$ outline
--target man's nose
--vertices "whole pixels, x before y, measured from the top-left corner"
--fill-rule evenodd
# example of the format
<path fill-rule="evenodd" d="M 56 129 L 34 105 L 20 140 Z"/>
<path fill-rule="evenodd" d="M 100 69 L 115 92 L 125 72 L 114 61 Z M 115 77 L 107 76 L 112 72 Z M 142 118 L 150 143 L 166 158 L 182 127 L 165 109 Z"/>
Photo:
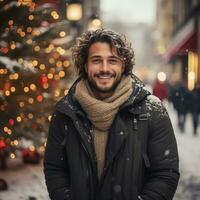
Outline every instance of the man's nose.
<path fill-rule="evenodd" d="M 108 61 L 106 60 L 105 59 L 102 63 L 101 70 L 104 71 L 108 71 Z"/>

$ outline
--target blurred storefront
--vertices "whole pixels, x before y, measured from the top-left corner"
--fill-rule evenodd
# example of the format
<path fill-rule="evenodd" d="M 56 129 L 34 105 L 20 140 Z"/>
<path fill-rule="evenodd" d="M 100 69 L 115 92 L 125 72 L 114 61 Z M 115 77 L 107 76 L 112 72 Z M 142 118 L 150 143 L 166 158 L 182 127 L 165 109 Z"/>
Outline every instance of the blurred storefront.
<path fill-rule="evenodd" d="M 200 52 L 200 0 L 190 0 L 192 1 L 184 0 L 157 0 L 157 31 L 159 35 L 157 42 L 157 53 L 159 54 L 162 61 L 163 67 L 168 67 L 168 71 L 169 75 L 177 80 L 183 80 L 187 81 L 188 89 L 192 90 L 196 82 L 200 80 L 200 64 L 199 60 Z"/>

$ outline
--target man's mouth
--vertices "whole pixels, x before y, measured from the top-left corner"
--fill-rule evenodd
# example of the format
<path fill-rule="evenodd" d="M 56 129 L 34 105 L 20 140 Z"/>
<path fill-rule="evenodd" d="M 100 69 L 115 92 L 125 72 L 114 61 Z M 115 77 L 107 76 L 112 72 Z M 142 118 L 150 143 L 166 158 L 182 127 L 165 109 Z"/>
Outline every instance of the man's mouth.
<path fill-rule="evenodd" d="M 112 74 L 97 74 L 96 77 L 102 79 L 108 79 L 114 77 L 114 75 Z"/>

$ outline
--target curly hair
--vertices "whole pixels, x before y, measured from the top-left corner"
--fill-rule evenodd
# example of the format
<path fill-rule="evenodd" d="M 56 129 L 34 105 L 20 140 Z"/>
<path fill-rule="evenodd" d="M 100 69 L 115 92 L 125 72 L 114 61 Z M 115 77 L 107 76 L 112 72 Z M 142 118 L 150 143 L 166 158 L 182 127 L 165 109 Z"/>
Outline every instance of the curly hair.
<path fill-rule="evenodd" d="M 83 78 L 87 78 L 87 74 L 85 70 L 85 66 L 87 62 L 89 49 L 92 44 L 96 42 L 105 42 L 109 44 L 112 48 L 116 48 L 116 49 L 118 56 L 124 60 L 125 66 L 124 75 L 132 74 L 132 70 L 135 63 L 134 52 L 132 48 L 131 47 L 131 43 L 128 43 L 125 36 L 123 34 L 117 33 L 111 30 L 102 28 L 94 31 L 89 31 L 85 32 L 82 36 L 76 39 L 76 43 L 75 44 L 72 48 L 72 56 L 74 63 L 74 64 L 78 71 L 79 75 Z"/>

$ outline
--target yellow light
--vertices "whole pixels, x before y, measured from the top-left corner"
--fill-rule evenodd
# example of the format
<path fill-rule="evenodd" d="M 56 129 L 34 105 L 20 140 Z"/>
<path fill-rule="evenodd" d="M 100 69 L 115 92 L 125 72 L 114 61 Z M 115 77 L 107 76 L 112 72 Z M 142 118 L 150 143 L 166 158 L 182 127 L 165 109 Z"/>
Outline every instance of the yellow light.
<path fill-rule="evenodd" d="M 19 58 L 18 61 L 21 65 L 24 61 L 23 58 Z"/>
<path fill-rule="evenodd" d="M 10 88 L 11 92 L 15 92 L 16 90 L 17 89 L 13 86 Z"/>
<path fill-rule="evenodd" d="M 60 71 L 59 74 L 59 75 L 62 79 L 65 75 L 65 72 L 64 71 Z"/>
<path fill-rule="evenodd" d="M 23 119 L 19 116 L 16 118 L 17 122 L 21 122 L 22 120 Z"/>
<path fill-rule="evenodd" d="M 48 73 L 47 77 L 49 78 L 47 79 L 53 79 L 53 74 L 52 73 Z"/>
<path fill-rule="evenodd" d="M 9 77 L 10 80 L 13 80 L 13 74 L 10 74 Z"/>
<path fill-rule="evenodd" d="M 4 74 L 4 69 L 0 69 L 0 74 Z"/>
<path fill-rule="evenodd" d="M 54 95 L 56 97 L 58 97 L 60 95 L 60 91 L 59 90 L 55 90 Z"/>
<path fill-rule="evenodd" d="M 4 128 L 4 132 L 7 132 L 9 130 L 8 127 L 5 126 Z"/>
<path fill-rule="evenodd" d="M 49 85 L 48 83 L 45 83 L 43 86 L 44 89 L 48 89 Z"/>
<path fill-rule="evenodd" d="M 32 144 L 29 148 L 30 151 L 34 151 L 35 149 L 35 148 Z"/>
<path fill-rule="evenodd" d="M 65 37 L 66 35 L 67 34 L 63 31 L 62 31 L 59 33 L 60 37 Z"/>
<path fill-rule="evenodd" d="M 34 49 L 36 52 L 40 51 L 40 47 L 39 46 L 35 46 Z"/>
<path fill-rule="evenodd" d="M 188 88 L 190 91 L 194 89 L 195 85 L 196 81 L 197 83 L 198 77 L 198 54 L 191 51 L 189 51 L 188 54 Z"/>
<path fill-rule="evenodd" d="M 33 40 L 32 42 L 32 39 L 29 39 L 25 42 L 28 44 L 32 44 Z"/>
<path fill-rule="evenodd" d="M 31 21 L 35 18 L 34 17 L 33 15 L 29 15 L 28 19 Z"/>
<path fill-rule="evenodd" d="M 25 32 L 21 32 L 20 35 L 22 37 L 24 37 L 26 35 Z"/>
<path fill-rule="evenodd" d="M 55 59 L 54 58 L 50 58 L 49 61 L 50 64 L 54 64 L 55 63 Z"/>
<path fill-rule="evenodd" d="M 24 102 L 19 102 L 19 105 L 21 108 L 24 107 L 25 103 L 24 105 Z"/>
<path fill-rule="evenodd" d="M 82 5 L 78 3 L 70 3 L 72 4 L 68 4 L 67 7 L 67 19 L 71 21 L 77 21 L 81 19 L 82 17 Z"/>
<path fill-rule="evenodd" d="M 64 67 L 69 67 L 70 63 L 68 60 L 67 60 L 63 62 Z"/>
<path fill-rule="evenodd" d="M 29 92 L 29 88 L 28 87 L 24 87 L 24 91 L 25 93 Z"/>
<path fill-rule="evenodd" d="M 16 147 L 19 143 L 18 140 L 14 140 L 14 142 L 13 142 Z"/>
<path fill-rule="evenodd" d="M 10 96 L 10 91 L 8 90 L 6 90 L 5 93 L 6 96 Z"/>
<path fill-rule="evenodd" d="M 62 62 L 61 61 L 57 61 L 56 64 L 57 67 L 62 67 Z"/>
<path fill-rule="evenodd" d="M 12 134 L 12 130 L 10 129 L 9 128 L 7 132 L 10 136 Z"/>
<path fill-rule="evenodd" d="M 29 98 L 28 101 L 31 105 L 32 104 L 34 103 L 34 99 L 33 98 Z"/>
<path fill-rule="evenodd" d="M 32 27 L 27 27 L 27 32 L 31 33 L 30 32 L 32 31 Z"/>
<path fill-rule="evenodd" d="M 96 18 L 97 19 L 93 19 L 89 22 L 88 27 L 89 30 L 95 30 L 101 28 L 102 24 L 102 21 L 100 19 Z"/>
<path fill-rule="evenodd" d="M 32 62 L 33 66 L 37 66 L 38 65 L 38 61 L 36 60 L 35 60 Z"/>
<path fill-rule="evenodd" d="M 42 70 L 44 70 L 46 66 L 44 64 L 40 64 L 39 68 Z"/>
<path fill-rule="evenodd" d="M 10 47 L 13 51 L 16 47 L 16 44 L 14 43 L 13 42 L 10 46 Z"/>
<path fill-rule="evenodd" d="M 54 76 L 55 81 L 56 80 L 60 80 L 60 78 L 58 74 L 57 74 L 55 75 Z"/>
<path fill-rule="evenodd" d="M 64 95 L 67 95 L 69 90 L 65 89 L 67 90 L 64 90 Z"/>
<path fill-rule="evenodd" d="M 36 85 L 32 83 L 31 85 L 30 83 L 30 89 L 34 91 L 36 90 Z"/>
<path fill-rule="evenodd" d="M 51 16 L 55 19 L 59 19 L 59 16 L 57 12 L 56 11 L 52 11 L 51 14 Z"/>
<path fill-rule="evenodd" d="M 39 149 L 40 152 L 44 152 L 45 151 L 45 147 L 43 146 L 42 145 Z"/>
<path fill-rule="evenodd" d="M 163 72 L 159 72 L 157 75 L 158 80 L 162 82 L 164 82 L 166 79 L 166 74 Z"/>
<path fill-rule="evenodd" d="M 49 122 L 50 121 L 51 121 L 52 116 L 50 114 L 48 117 Z"/>
<path fill-rule="evenodd" d="M 11 153 L 10 156 L 11 159 L 14 159 L 16 157 L 14 153 Z"/>
<path fill-rule="evenodd" d="M 13 79 L 17 80 L 19 78 L 19 74 L 18 73 L 14 73 L 13 75 Z"/>
<path fill-rule="evenodd" d="M 33 119 L 33 114 L 31 113 L 29 113 L 28 116 L 29 119 Z"/>

